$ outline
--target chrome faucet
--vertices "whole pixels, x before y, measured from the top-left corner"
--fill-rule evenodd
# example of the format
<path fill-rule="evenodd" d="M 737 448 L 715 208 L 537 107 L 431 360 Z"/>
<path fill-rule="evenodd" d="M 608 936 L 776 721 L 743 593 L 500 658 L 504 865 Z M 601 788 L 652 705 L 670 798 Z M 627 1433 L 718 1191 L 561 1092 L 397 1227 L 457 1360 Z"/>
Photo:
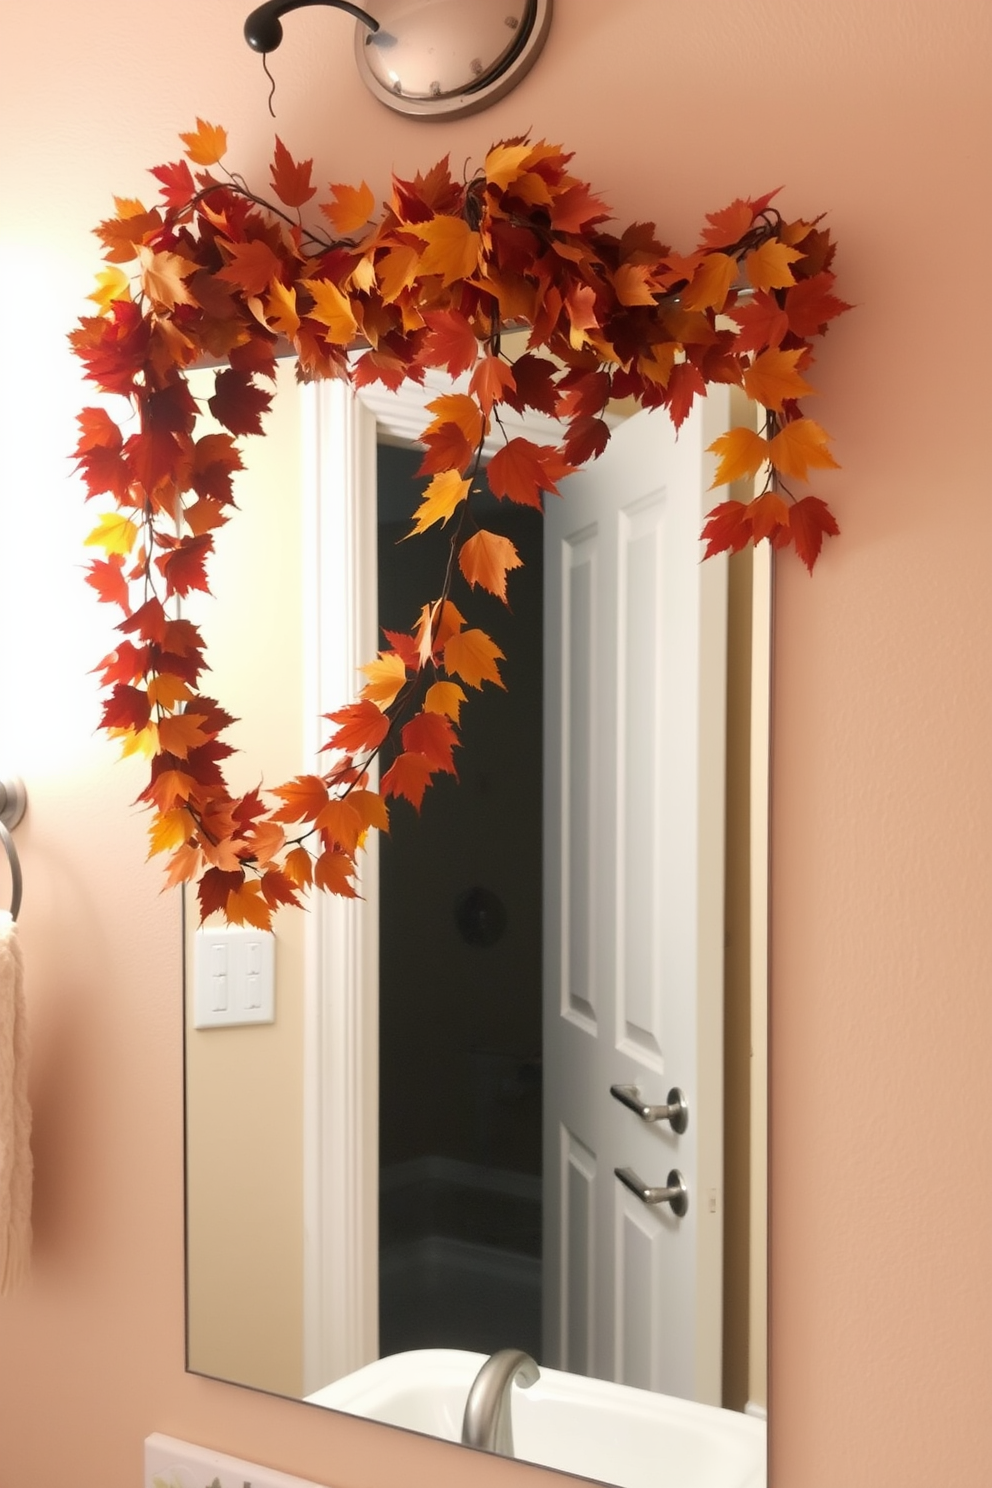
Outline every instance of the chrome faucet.
<path fill-rule="evenodd" d="M 531 1386 L 539 1379 L 539 1370 L 535 1361 L 522 1350 L 504 1349 L 494 1353 L 482 1366 L 470 1388 L 464 1412 L 461 1438 L 462 1444 L 477 1447 L 508 1457 L 514 1456 L 511 1420 L 511 1391 L 515 1379 L 524 1388 Z"/>

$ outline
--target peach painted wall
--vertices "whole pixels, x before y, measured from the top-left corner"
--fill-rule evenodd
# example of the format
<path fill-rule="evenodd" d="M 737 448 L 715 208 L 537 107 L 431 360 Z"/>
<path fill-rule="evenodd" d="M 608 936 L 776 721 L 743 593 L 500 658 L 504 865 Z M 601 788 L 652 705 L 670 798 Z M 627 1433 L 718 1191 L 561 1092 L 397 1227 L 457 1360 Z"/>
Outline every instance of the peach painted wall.
<path fill-rule="evenodd" d="M 608 190 L 620 218 L 656 217 L 679 245 L 691 244 L 704 211 L 784 182 L 787 210 L 828 213 L 841 241 L 842 291 L 860 307 L 831 333 L 815 379 L 844 470 L 824 485 L 844 528 L 811 581 L 794 563 L 780 565 L 773 768 L 772 1488 L 982 1486 L 992 1460 L 992 1106 L 989 1101 L 990 734 L 989 315 L 965 297 L 986 275 L 990 229 L 989 9 L 985 0 L 798 1 L 560 0 L 549 47 L 525 85 L 485 116 L 440 128 L 394 118 L 365 96 L 350 64 L 351 23 L 323 9 L 292 16 L 277 64 L 279 132 L 296 153 L 316 154 L 319 179 L 384 181 L 389 165 L 410 172 L 449 149 L 458 169 L 497 137 L 529 129 L 574 147 L 581 172 Z M 105 621 L 82 584 L 80 542 L 89 527 L 64 457 L 81 391 L 62 339 L 90 287 L 97 256 L 87 228 L 110 210 L 110 194 L 136 195 L 197 113 L 230 126 L 237 165 L 260 181 L 272 139 L 262 75 L 238 35 L 247 0 L 62 4 L 5 8 L 0 161 L 0 265 L 4 287 L 0 379 L 0 755 L 26 776 L 32 804 L 18 835 L 27 879 L 22 925 L 30 981 L 37 1170 L 37 1247 L 33 1286 L 0 1304 L 0 1486 L 8 1488 L 138 1488 L 143 1435 L 157 1428 L 348 1488 L 550 1484 L 548 1475 L 447 1448 L 183 1374 L 181 1002 L 178 906 L 144 862 L 144 824 L 130 806 L 140 778 L 93 735 L 98 709 L 88 669 L 109 646 Z M 940 271 L 950 286 L 946 310 L 932 278 Z"/>

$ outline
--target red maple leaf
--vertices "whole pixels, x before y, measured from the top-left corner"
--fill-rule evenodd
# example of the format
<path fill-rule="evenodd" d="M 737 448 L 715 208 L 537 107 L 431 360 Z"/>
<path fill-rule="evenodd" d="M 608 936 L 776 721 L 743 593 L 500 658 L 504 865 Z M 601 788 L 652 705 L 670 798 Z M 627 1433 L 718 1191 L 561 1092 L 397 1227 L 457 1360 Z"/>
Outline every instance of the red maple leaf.
<path fill-rule="evenodd" d="M 248 373 L 229 368 L 216 374 L 214 395 L 208 400 L 208 407 L 215 418 L 234 435 L 262 434 L 261 414 L 267 412 L 271 402 L 271 395 L 257 387 Z"/>
<path fill-rule="evenodd" d="M 380 791 L 383 796 L 404 796 L 418 811 L 433 772 L 431 762 L 421 753 L 404 752 L 399 755 L 382 777 Z"/>
<path fill-rule="evenodd" d="M 811 573 L 821 550 L 824 535 L 834 536 L 839 535 L 839 527 L 827 504 L 820 498 L 811 495 L 803 498 L 792 505 L 789 511 L 789 526 L 797 554 Z"/>
<path fill-rule="evenodd" d="M 404 726 L 401 734 L 404 751 L 426 756 L 433 770 L 457 775 L 452 750 L 459 742 L 457 734 L 447 717 L 437 712 L 422 712 L 415 715 Z"/>
<path fill-rule="evenodd" d="M 424 319 L 429 329 L 429 334 L 424 342 L 420 359 L 424 365 L 446 367 L 452 377 L 457 377 L 476 363 L 479 350 L 479 342 L 474 330 L 462 314 L 455 310 L 443 310 L 425 313 Z"/>

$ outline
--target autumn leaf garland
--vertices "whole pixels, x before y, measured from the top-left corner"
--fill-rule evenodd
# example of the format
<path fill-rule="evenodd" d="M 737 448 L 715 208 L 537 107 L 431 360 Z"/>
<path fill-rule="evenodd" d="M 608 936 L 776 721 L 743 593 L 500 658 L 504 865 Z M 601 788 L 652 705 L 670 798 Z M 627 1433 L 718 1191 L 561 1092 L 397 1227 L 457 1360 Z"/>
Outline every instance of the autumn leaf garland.
<path fill-rule="evenodd" d="M 96 228 L 107 262 L 70 344 L 99 391 L 128 400 L 126 420 L 99 406 L 82 410 L 75 456 L 89 496 L 112 498 L 86 542 L 98 551 L 86 575 L 99 598 L 121 610 L 117 645 L 98 667 L 106 691 L 101 726 L 130 753 L 150 758 L 150 779 L 139 799 L 150 808 L 150 853 L 167 855 L 167 883 L 197 880 L 201 912 L 266 929 L 281 904 L 297 904 L 310 886 L 353 897 L 357 854 L 370 829 L 388 829 L 389 802 L 400 795 L 417 808 L 434 776 L 454 773 L 460 710 L 472 689 L 501 685 L 499 647 L 464 617 L 451 595 L 455 577 L 507 600 L 507 578 L 522 562 L 511 541 L 478 525 L 472 499 L 481 479 L 481 446 L 505 407 L 550 415 L 563 425 L 558 445 L 505 436 L 483 477 L 497 498 L 540 509 L 564 477 L 602 452 L 610 436 L 604 413 L 613 398 L 665 409 L 677 428 L 711 381 L 737 384 L 766 411 L 762 431 L 735 428 L 716 441 L 717 486 L 766 472 L 755 498 L 716 505 L 703 529 L 707 555 L 767 539 L 776 547 L 792 546 L 810 570 L 836 522 L 822 498 L 792 490 L 813 471 L 835 467 L 826 432 L 802 411 L 815 340 L 847 306 L 833 292 L 833 241 L 818 220 L 785 222 L 767 194 L 709 215 L 696 250 L 684 256 L 658 241 L 652 223 L 609 233 L 607 208 L 587 184 L 569 173 L 570 155 L 555 145 L 520 137 L 494 145 L 478 175 L 458 183 L 444 160 L 410 182 L 395 178 L 378 222 L 371 188 L 333 183 L 313 222 L 302 218 L 316 195 L 311 161 L 297 162 L 277 137 L 267 201 L 220 165 L 228 147 L 224 129 L 198 120 L 181 160 L 154 168 L 159 204 L 118 197 L 114 214 Z M 243 437 L 261 433 L 277 351 L 289 342 L 302 380 L 336 377 L 395 388 L 438 367 L 468 382 L 430 403 L 420 474 L 431 477 L 412 522 L 416 533 L 440 523 L 451 532 L 448 568 L 409 633 L 387 633 L 357 698 L 333 713 L 323 768 L 262 793 L 232 794 L 223 773 L 231 715 L 200 689 L 206 650 L 200 630 L 176 613 L 175 601 L 206 587 L 216 532 L 230 519 Z M 186 373 L 202 364 L 218 364 L 208 410 L 224 432 L 202 432 Z M 525 354 L 510 362 L 500 338 L 507 328 L 531 328 Z"/>

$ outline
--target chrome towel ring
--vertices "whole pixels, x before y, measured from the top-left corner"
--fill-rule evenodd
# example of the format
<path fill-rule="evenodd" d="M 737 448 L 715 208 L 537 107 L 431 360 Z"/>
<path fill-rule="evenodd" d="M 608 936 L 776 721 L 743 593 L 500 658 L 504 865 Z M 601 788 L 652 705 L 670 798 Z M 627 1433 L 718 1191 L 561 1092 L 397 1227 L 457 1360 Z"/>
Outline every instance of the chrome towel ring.
<path fill-rule="evenodd" d="M 18 856 L 11 832 L 23 815 L 26 805 L 26 793 L 22 779 L 16 777 L 0 778 L 0 839 L 8 860 L 11 882 L 10 916 L 16 921 L 20 908 L 22 895 L 22 874 Z"/>

